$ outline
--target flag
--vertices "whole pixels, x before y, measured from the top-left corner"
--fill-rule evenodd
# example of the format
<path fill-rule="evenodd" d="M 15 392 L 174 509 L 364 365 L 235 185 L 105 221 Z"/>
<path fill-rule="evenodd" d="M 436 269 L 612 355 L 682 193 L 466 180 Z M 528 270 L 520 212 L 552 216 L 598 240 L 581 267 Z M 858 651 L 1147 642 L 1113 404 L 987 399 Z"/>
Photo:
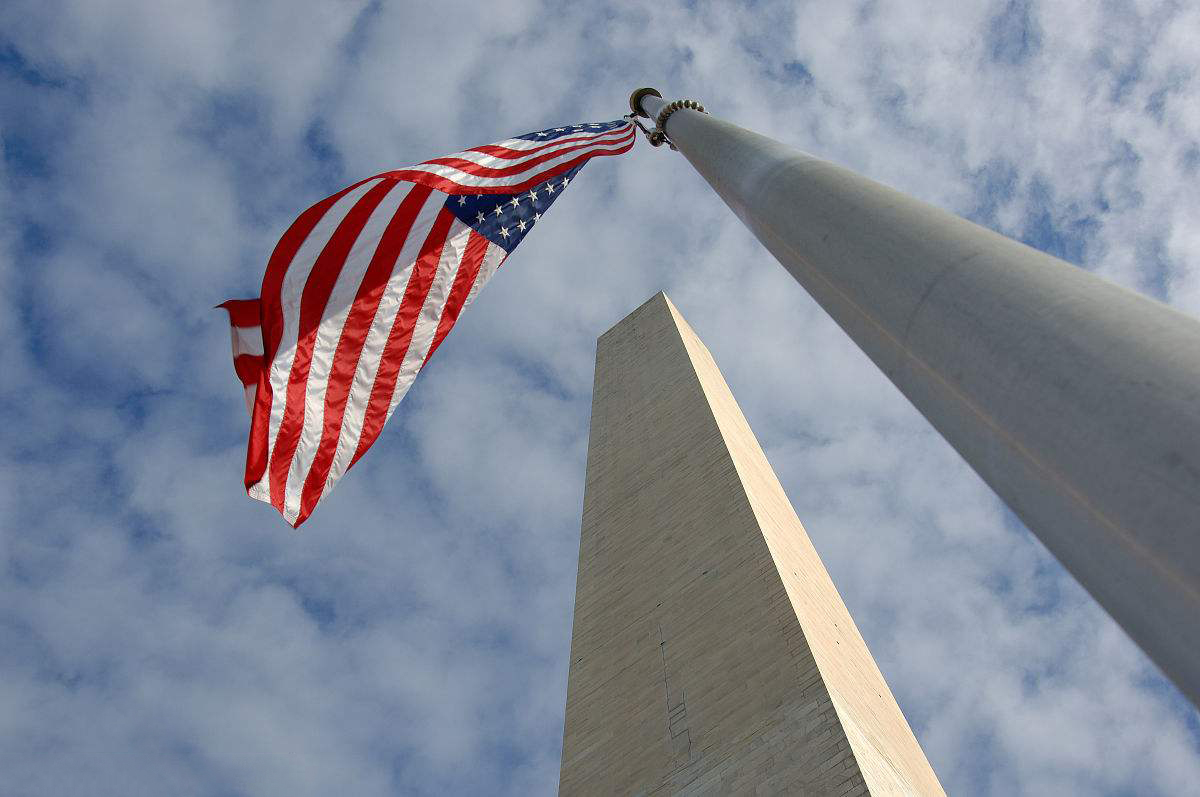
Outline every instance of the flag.
<path fill-rule="evenodd" d="M 624 153 L 633 147 L 635 127 L 623 120 L 546 129 L 367 178 L 309 207 L 287 230 L 268 261 L 259 299 L 225 301 L 231 324 L 235 370 L 244 388 L 251 419 L 245 474 L 247 494 L 274 506 L 294 527 L 302 523 L 345 472 L 368 450 L 421 369 L 469 303 L 590 158 Z"/>

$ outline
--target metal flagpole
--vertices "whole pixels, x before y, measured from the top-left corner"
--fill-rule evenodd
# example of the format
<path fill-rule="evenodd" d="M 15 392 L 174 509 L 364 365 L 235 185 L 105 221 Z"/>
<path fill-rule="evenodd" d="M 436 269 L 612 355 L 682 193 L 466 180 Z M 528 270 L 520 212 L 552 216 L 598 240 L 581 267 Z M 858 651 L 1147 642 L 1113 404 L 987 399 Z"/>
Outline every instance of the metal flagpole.
<path fill-rule="evenodd" d="M 630 97 L 633 112 L 656 122 L 654 134 L 675 146 L 751 231 L 1191 700 L 1200 707 L 1200 322 L 1155 301 L 871 180 L 694 109 L 697 103 L 665 102 L 655 89 L 639 89 Z"/>

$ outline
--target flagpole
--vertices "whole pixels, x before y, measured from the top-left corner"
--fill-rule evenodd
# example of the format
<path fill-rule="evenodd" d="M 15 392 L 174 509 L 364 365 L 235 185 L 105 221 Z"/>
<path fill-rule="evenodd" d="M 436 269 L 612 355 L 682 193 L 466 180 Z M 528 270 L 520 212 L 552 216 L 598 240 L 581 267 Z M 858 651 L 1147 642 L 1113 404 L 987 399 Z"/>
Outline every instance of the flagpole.
<path fill-rule="evenodd" d="M 1155 301 L 871 180 L 689 107 L 666 103 L 654 89 L 639 89 L 630 99 L 634 112 L 653 121 L 667 110 L 661 131 L 751 231 L 1189 698 L 1200 707 L 1200 322 Z"/>

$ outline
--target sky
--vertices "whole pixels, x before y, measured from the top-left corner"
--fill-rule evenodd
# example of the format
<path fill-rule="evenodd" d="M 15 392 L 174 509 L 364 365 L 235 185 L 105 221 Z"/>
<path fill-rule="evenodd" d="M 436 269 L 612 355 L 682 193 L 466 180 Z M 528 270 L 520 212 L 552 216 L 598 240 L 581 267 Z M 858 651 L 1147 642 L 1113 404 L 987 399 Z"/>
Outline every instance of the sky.
<path fill-rule="evenodd" d="M 247 420 L 219 301 L 256 295 L 269 251 L 296 214 L 316 200 L 370 174 L 552 125 L 619 118 L 639 85 L 701 101 L 712 113 L 859 172 L 1198 316 L 1200 300 L 1200 7 L 1178 2 L 893 2 L 503 2 L 154 2 L 11 0 L 0 6 L 0 596 L 0 790 L 4 795 L 553 794 L 558 774 L 596 336 L 664 289 L 712 351 L 942 782 L 950 793 L 984 795 L 1182 795 L 1200 784 L 1200 716 L 674 152 L 647 147 L 591 162 L 468 310 L 421 375 L 377 443 L 298 533 L 241 488 Z"/>

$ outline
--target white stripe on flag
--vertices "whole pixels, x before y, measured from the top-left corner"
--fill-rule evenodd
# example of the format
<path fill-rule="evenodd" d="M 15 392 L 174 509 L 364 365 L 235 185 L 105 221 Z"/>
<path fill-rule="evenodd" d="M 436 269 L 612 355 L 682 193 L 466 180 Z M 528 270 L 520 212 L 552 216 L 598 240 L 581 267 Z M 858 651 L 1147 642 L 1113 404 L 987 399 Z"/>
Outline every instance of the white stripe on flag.
<path fill-rule="evenodd" d="M 455 158 L 469 161 L 481 165 L 498 168 L 518 166 L 531 160 L 564 150 L 572 150 L 578 153 L 583 151 L 580 147 L 588 147 L 607 144 L 627 139 L 629 133 L 628 129 L 620 129 L 601 135 L 596 135 L 581 139 L 577 137 L 557 140 L 548 143 L 544 141 L 534 142 L 536 148 L 513 148 L 504 144 L 492 145 L 499 148 L 510 149 L 524 153 L 516 158 L 504 158 L 485 151 L 469 150 L 432 160 Z M 430 164 L 429 160 L 420 165 Z"/>
<path fill-rule="evenodd" d="M 491 145 L 516 150 L 529 150 L 544 146 L 549 143 L 554 144 L 575 138 L 575 143 L 582 143 L 578 140 L 582 137 L 599 137 L 607 135 L 628 133 L 632 126 L 628 124 L 623 126 L 602 131 L 589 130 L 585 129 L 575 130 L 573 126 L 569 127 L 567 132 L 557 139 L 508 139 Z"/>
<path fill-rule="evenodd" d="M 270 503 L 269 481 L 270 477 L 270 462 L 285 409 L 288 382 L 297 344 L 300 302 L 304 286 L 319 254 L 331 238 L 338 226 L 362 196 L 381 181 L 371 180 L 344 195 L 328 209 L 306 238 L 289 265 L 281 286 L 280 301 L 282 311 L 283 329 L 278 349 L 270 365 L 268 374 L 272 392 L 268 438 L 268 465 L 259 481 L 249 488 L 249 494 L 256 499 Z M 263 297 L 268 302 L 272 297 Z"/>
<path fill-rule="evenodd" d="M 486 177 L 476 176 L 456 167 L 441 165 L 420 164 L 400 170 L 402 172 L 421 172 L 444 178 L 464 187 L 499 188 L 512 186 L 520 184 L 552 170 L 556 167 L 573 159 L 592 156 L 607 151 L 622 149 L 628 145 L 629 141 L 621 141 L 603 145 L 598 144 L 579 150 L 567 153 L 539 164 L 527 170 L 504 177 Z M 496 158 L 496 168 L 503 168 L 503 164 L 512 165 Z"/>
<path fill-rule="evenodd" d="M 386 423 L 424 365 L 456 274 L 464 256 L 472 229 L 456 220 L 451 227 L 437 267 L 437 271 L 429 292 L 417 318 L 411 342 L 401 367 L 385 418 Z"/>
<path fill-rule="evenodd" d="M 353 455 L 375 374 L 379 369 L 384 345 L 408 283 L 417 256 L 447 198 L 443 192 L 432 191 L 420 209 L 403 244 L 383 293 L 359 358 L 346 406 L 338 442 L 338 455 L 351 435 L 349 456 Z M 326 384 L 321 389 L 320 424 L 315 426 L 315 433 L 301 440 L 289 471 L 286 489 L 285 515 L 291 522 L 298 512 L 305 479 L 315 457 L 323 426 L 324 404 L 324 391 Z M 393 193 L 405 194 L 415 186 L 401 183 Z M 338 338 L 346 316 L 343 311 L 338 326 Z M 305 428 L 308 432 L 308 416 L 306 407 Z M 353 303 L 352 293 L 346 303 Z M 337 341 L 335 337 L 332 344 L 335 351 Z M 329 357 L 332 362 L 332 349 Z"/>
<path fill-rule="evenodd" d="M 440 191 L 433 191 L 420 212 L 397 260 L 397 266 L 388 282 L 369 330 L 356 369 L 347 402 L 336 450 L 327 484 L 336 481 L 347 469 L 357 448 L 376 373 L 379 369 L 384 349 L 399 309 L 418 254 L 448 196 Z"/>
<path fill-rule="evenodd" d="M 260 356 L 264 354 L 261 330 L 260 326 L 246 327 L 231 326 L 233 355 L 235 359 L 241 355 L 249 355 Z"/>
<path fill-rule="evenodd" d="M 464 303 L 464 309 L 473 301 L 478 293 L 504 261 L 508 253 L 501 247 L 489 242 L 488 246 L 476 278 Z"/>
<path fill-rule="evenodd" d="M 371 363 L 367 362 L 366 352 L 359 364 L 334 458 L 322 494 L 329 491 L 347 470 L 357 449 L 374 380 L 382 350 L 396 317 L 416 252 L 409 255 L 409 265 L 404 277 L 404 283 L 393 289 L 389 284 L 386 309 L 382 303 L 368 338 L 368 346 L 374 341 Z M 433 297 L 437 291 L 443 296 L 438 304 L 438 319 L 453 279 L 453 272 L 447 280 L 442 276 L 447 269 L 447 252 L 454 260 L 453 268 L 455 273 L 471 231 L 457 220 L 451 227 L 447 243 L 443 247 L 436 274 L 428 296 Z M 415 350 L 420 348 L 422 363 L 429 346 L 428 342 L 422 347 L 419 340 L 423 333 L 421 328 L 426 316 L 427 299 L 421 310 L 405 360 L 406 364 Z M 397 392 L 405 378 L 403 365 L 397 379 Z M 395 405 L 395 391 L 389 407 L 388 418 Z M 433 195 L 444 200 L 446 195 L 435 191 Z M 418 250 L 425 237 L 421 237 L 416 245 Z M 436 320 L 432 326 L 435 331 L 437 326 Z M 440 281 L 446 287 L 439 287 Z"/>
<path fill-rule="evenodd" d="M 402 201 L 414 187 L 410 183 L 397 183 L 375 208 L 354 243 L 335 282 L 328 302 L 321 314 L 305 389 L 303 425 L 295 453 L 290 464 L 286 492 L 298 491 L 316 453 L 323 429 L 326 392 L 336 350 L 355 297 L 384 232 Z M 300 486 L 292 487 L 297 478 Z"/>

